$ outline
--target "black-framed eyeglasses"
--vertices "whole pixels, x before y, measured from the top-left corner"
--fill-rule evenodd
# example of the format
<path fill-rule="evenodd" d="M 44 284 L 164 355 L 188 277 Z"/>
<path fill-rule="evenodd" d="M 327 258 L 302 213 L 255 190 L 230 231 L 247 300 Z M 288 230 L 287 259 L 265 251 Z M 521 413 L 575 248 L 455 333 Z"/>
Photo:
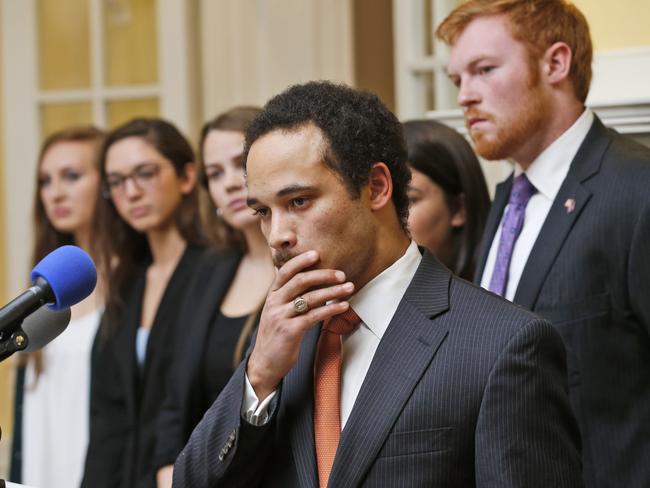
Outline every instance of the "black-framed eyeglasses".
<path fill-rule="evenodd" d="M 161 166 L 155 163 L 144 163 L 137 166 L 128 174 L 112 173 L 108 173 L 103 184 L 102 193 L 105 198 L 111 198 L 123 194 L 126 187 L 126 182 L 130 179 L 137 188 L 141 190 L 148 190 L 154 182 L 161 170 Z"/>

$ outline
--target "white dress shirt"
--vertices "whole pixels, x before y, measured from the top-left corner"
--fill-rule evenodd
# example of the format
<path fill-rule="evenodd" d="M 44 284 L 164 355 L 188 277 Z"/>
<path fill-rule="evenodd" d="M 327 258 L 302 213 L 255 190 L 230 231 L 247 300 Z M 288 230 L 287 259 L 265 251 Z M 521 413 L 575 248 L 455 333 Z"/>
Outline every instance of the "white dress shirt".
<path fill-rule="evenodd" d="M 526 207 L 523 226 L 520 234 L 515 243 L 509 269 L 508 278 L 504 298 L 513 301 L 523 270 L 552 205 L 569 170 L 572 161 L 593 124 L 594 116 L 590 109 L 586 109 L 570 128 L 566 131 L 540 154 L 526 171 L 526 175 L 537 191 L 530 199 Z M 481 280 L 481 287 L 488 289 L 494 268 L 501 235 L 503 220 L 508 208 L 506 204 L 499 226 L 493 239 Z M 524 170 L 515 162 L 514 177 L 519 176 Z"/>
<path fill-rule="evenodd" d="M 348 419 L 378 346 L 393 316 L 421 261 L 422 257 L 415 242 L 411 241 L 404 255 L 363 287 L 348 301 L 361 320 L 361 324 L 354 332 L 342 338 L 341 404 L 340 408 L 341 420 L 341 428 L 343 428 Z M 246 377 L 246 388 L 244 401 L 242 407 L 242 416 L 253 425 L 261 425 L 268 421 L 268 406 L 275 395 L 275 391 L 260 403 L 252 387 Z"/>

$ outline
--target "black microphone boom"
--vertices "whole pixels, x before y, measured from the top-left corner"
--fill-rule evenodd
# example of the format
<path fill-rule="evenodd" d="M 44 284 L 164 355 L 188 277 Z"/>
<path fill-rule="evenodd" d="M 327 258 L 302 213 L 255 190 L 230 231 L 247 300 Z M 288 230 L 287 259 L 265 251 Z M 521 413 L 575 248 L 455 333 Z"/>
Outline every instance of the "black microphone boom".
<path fill-rule="evenodd" d="M 24 318 L 40 308 L 43 304 L 54 303 L 55 298 L 51 288 L 44 278 L 38 277 L 35 281 L 33 286 L 0 309 L 0 361 L 1 361 L 15 352 L 24 349 L 28 344 L 28 338 L 22 330 L 21 325 Z"/>
<path fill-rule="evenodd" d="M 44 278 L 38 277 L 35 281 L 33 286 L 0 309 L 0 339 L 2 334 L 7 329 L 11 329 L 16 322 L 20 322 L 26 317 L 38 309 L 43 305 L 49 303 L 54 303 L 55 299 L 54 295 L 50 286 Z"/>

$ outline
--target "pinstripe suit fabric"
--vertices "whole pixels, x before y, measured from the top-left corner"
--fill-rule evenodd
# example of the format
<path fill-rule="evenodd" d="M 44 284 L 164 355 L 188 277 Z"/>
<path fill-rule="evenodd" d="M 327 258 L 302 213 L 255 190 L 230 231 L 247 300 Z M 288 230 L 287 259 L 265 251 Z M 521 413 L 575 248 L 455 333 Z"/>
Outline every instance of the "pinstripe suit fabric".
<path fill-rule="evenodd" d="M 329 482 L 330 487 L 568 487 L 581 487 L 577 429 L 568 404 L 564 350 L 560 339 L 549 323 L 487 292 L 454 277 L 427 252 L 380 343 L 343 432 Z M 317 487 L 313 426 L 313 363 L 319 327 L 314 327 L 304 337 L 298 362 L 284 379 L 268 425 L 255 428 L 241 419 L 245 363 L 241 366 L 204 418 L 175 464 L 174 487 L 254 486 Z M 228 437 L 235 439 L 226 450 Z"/>
<path fill-rule="evenodd" d="M 596 119 L 574 160 L 529 256 L 514 297 L 515 302 L 552 321 L 563 338 L 566 345 L 571 402 L 582 433 L 584 476 L 586 485 L 595 488 L 650 488 L 650 156 L 650 150 L 608 130 Z M 480 280 L 489 248 L 503 211 L 511 183 L 511 178 L 499 186 L 488 220 L 476 278 Z M 575 200 L 575 207 L 570 213 L 564 203 L 571 199 Z"/>

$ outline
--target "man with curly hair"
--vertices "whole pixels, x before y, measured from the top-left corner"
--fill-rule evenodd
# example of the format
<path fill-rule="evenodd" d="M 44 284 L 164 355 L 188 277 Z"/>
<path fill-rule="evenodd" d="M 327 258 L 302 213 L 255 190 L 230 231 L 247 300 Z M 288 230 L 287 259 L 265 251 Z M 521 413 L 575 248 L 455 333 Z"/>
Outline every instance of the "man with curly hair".
<path fill-rule="evenodd" d="M 324 81 L 294 86 L 272 99 L 251 125 L 246 136 L 246 160 L 249 204 L 259 216 L 278 271 L 263 309 L 253 348 L 197 428 L 174 466 L 174 485 L 187 487 L 242 486 L 310 487 L 403 486 L 577 487 L 581 485 L 577 429 L 568 404 L 564 350 L 560 338 L 548 322 L 454 276 L 431 255 L 419 249 L 406 232 L 408 170 L 401 124 L 374 95 Z"/>
<path fill-rule="evenodd" d="M 650 196 L 650 150 L 610 130 L 585 105 L 591 79 L 592 46 L 587 21 L 574 5 L 564 0 L 472 0 L 459 5 L 438 28 L 437 35 L 451 46 L 448 74 L 458 88 L 458 101 L 464 111 L 466 124 L 478 153 L 488 159 L 512 158 L 515 172 L 498 187 L 487 222 L 475 282 L 552 321 L 562 336 L 568 353 L 568 376 L 571 402 L 581 431 L 585 485 L 592 487 L 650 487 Z"/>

